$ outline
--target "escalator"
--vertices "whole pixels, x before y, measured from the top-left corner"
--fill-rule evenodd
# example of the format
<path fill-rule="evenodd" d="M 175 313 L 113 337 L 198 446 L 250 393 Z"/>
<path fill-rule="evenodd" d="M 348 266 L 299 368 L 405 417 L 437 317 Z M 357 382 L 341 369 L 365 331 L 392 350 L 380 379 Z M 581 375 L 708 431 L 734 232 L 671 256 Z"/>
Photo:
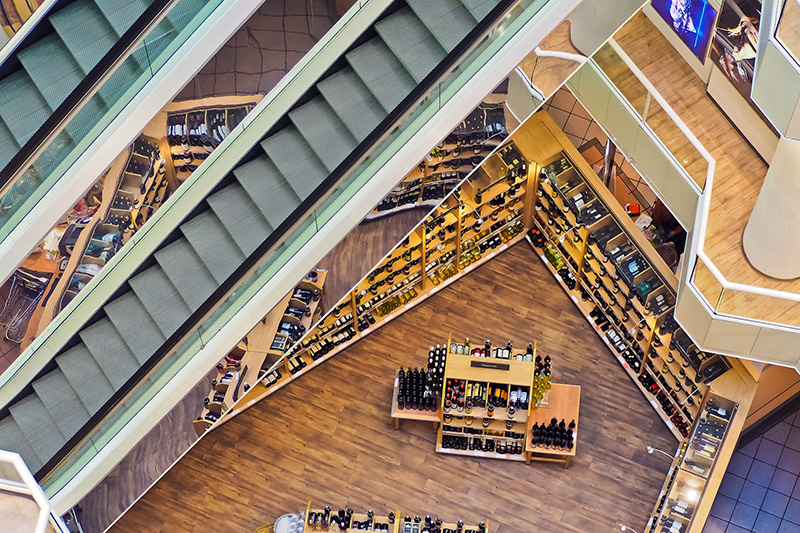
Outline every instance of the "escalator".
<path fill-rule="evenodd" d="M 287 115 L 282 117 L 177 227 L 142 266 L 63 347 L 30 384 L 0 411 L 0 448 L 19 452 L 40 479 L 55 467 L 157 361 L 204 314 L 230 290 L 237 278 L 273 244 L 344 171 L 384 132 L 423 95 L 514 4 L 513 0 L 394 0 L 378 19 L 298 102 Z"/>
<path fill-rule="evenodd" d="M 0 239 L 4 239 L 19 221 L 22 207 L 36 202 L 53 183 L 52 176 L 69 157 L 77 157 L 85 148 L 85 141 L 94 141 L 90 133 L 98 134 L 98 126 L 118 112 L 118 104 L 136 82 L 154 74 L 154 64 L 186 27 L 192 27 L 201 11 L 207 12 L 220 2 L 197 0 L 62 0 L 52 5 L 0 64 Z"/>

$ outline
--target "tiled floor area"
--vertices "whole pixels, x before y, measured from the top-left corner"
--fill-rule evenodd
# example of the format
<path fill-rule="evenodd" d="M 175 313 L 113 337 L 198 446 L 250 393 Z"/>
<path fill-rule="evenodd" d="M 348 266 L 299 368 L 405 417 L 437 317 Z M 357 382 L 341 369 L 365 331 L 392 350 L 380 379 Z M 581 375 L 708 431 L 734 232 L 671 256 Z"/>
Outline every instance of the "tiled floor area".
<path fill-rule="evenodd" d="M 800 412 L 796 412 L 735 453 L 729 465 L 703 533 L 800 533 L 800 484 L 797 479 L 800 474 Z"/>
<path fill-rule="evenodd" d="M 179 94 L 175 100 L 196 99 L 215 96 L 265 94 L 275 86 L 278 82 L 332 26 L 337 19 L 332 0 L 266 0 L 256 13 L 230 39 Z"/>

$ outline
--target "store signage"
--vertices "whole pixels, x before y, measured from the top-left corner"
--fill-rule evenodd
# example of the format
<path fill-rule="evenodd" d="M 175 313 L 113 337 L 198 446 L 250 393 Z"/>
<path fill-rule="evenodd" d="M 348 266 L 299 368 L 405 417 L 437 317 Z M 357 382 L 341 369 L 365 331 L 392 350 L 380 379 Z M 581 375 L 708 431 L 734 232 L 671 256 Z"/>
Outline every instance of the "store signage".
<path fill-rule="evenodd" d="M 479 360 L 474 360 L 470 362 L 471 367 L 504 370 L 506 371 L 510 369 L 510 365 L 507 363 L 503 363 L 491 361 Z"/>

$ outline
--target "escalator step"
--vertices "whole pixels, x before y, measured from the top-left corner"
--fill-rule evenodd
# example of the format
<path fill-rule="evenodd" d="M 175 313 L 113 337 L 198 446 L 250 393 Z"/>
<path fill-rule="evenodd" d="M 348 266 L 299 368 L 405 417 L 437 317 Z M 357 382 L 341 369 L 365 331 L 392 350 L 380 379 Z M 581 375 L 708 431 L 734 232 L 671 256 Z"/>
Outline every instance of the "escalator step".
<path fill-rule="evenodd" d="M 213 211 L 208 209 L 180 226 L 182 232 L 196 253 L 219 284 L 223 283 L 245 259 L 244 255 Z"/>
<path fill-rule="evenodd" d="M 301 199 L 307 198 L 311 193 L 329 174 L 324 165 L 299 132 L 292 124 L 261 141 L 261 145 L 282 175 Z"/>
<path fill-rule="evenodd" d="M 498 5 L 500 0 L 461 0 L 476 20 L 479 21 L 483 20 L 494 7 Z"/>
<path fill-rule="evenodd" d="M 427 0 L 405 0 L 413 9 L 448 52 L 454 49 L 477 24 L 475 19 L 470 12 L 460 0 L 438 0 L 434 2 Z"/>
<path fill-rule="evenodd" d="M 0 115 L 17 142 L 20 146 L 24 145 L 41 125 L 45 122 L 52 112 L 44 98 L 35 86 L 33 82 L 23 69 L 8 76 L 0 82 Z"/>
<path fill-rule="evenodd" d="M 34 84 L 47 102 L 51 109 L 56 109 L 84 78 L 83 72 L 57 34 L 51 34 L 44 37 L 32 45 L 21 51 L 17 55 Z"/>
<path fill-rule="evenodd" d="M 329 172 L 332 172 L 357 145 L 356 140 L 323 97 L 316 97 L 288 114 L 290 118 L 308 144 L 323 163 Z"/>
<path fill-rule="evenodd" d="M 207 198 L 209 204 L 241 250 L 247 256 L 254 252 L 259 245 L 271 234 L 273 228 L 269 224 L 242 185 L 238 183 L 233 183 Z"/>
<path fill-rule="evenodd" d="M 115 390 L 119 390 L 139 368 L 139 364 L 115 327 L 108 317 L 104 317 L 91 325 L 82 329 L 79 334 L 85 345 L 104 373 Z"/>
<path fill-rule="evenodd" d="M 94 415 L 113 395 L 115 390 L 94 358 L 83 344 L 78 344 L 55 358 L 56 362 L 71 386 L 75 391 L 89 414 Z"/>
<path fill-rule="evenodd" d="M 318 89 L 339 117 L 359 142 L 363 141 L 387 115 L 387 113 L 366 85 L 350 67 L 345 67 L 317 84 Z"/>
<path fill-rule="evenodd" d="M 42 461 L 46 462 L 61 449 L 68 439 L 61 433 L 51 415 L 37 394 L 30 394 L 9 407 L 9 411 L 34 451 Z"/>
<path fill-rule="evenodd" d="M 446 55 L 446 51 L 439 43 L 436 38 L 425 26 L 416 14 L 407 6 L 375 24 L 376 30 L 387 45 L 409 71 L 417 82 L 422 81 Z"/>
<path fill-rule="evenodd" d="M 154 255 L 167 276 L 178 291 L 193 313 L 200 307 L 219 285 L 214 279 L 192 247 L 185 238 L 181 238 L 158 250 Z"/>
<path fill-rule="evenodd" d="M 70 385 L 60 369 L 55 369 L 33 383 L 33 388 L 52 417 L 54 422 L 64 436 L 69 438 L 78 432 L 83 425 L 89 420 L 90 416 L 75 391 Z"/>
<path fill-rule="evenodd" d="M 77 0 L 71 4 L 50 16 L 49 20 L 85 74 L 88 74 L 99 61 L 112 47 L 118 39 L 116 34 L 96 4 L 89 0 Z"/>
<path fill-rule="evenodd" d="M 273 229 L 277 228 L 300 204 L 300 200 L 289 184 L 273 163 L 265 154 L 233 169 L 233 173 Z"/>
<path fill-rule="evenodd" d="M 37 472 L 43 465 L 43 463 L 25 437 L 21 429 L 13 417 L 9 415 L 0 420 L 0 449 L 19 453 L 31 472 Z"/>
<path fill-rule="evenodd" d="M 392 111 L 413 89 L 416 85 L 412 77 L 388 47 L 380 38 L 376 37 L 347 53 L 346 57 L 351 66 L 375 96 L 387 112 Z"/>
<path fill-rule="evenodd" d="M 156 264 L 131 278 L 129 282 L 136 295 L 146 309 L 153 321 L 166 338 L 170 337 L 187 319 L 191 315 L 191 311 L 160 266 Z"/>
<path fill-rule="evenodd" d="M 109 318 L 114 324 L 139 364 L 144 364 L 163 343 L 166 339 L 146 309 L 132 289 L 111 301 L 105 304 L 103 308 Z"/>

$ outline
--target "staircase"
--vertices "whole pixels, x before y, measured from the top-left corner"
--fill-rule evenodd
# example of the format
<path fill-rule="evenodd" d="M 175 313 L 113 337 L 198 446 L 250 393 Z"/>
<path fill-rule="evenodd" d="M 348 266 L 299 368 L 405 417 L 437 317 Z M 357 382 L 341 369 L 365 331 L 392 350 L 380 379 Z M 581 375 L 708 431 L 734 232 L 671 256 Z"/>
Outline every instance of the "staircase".
<path fill-rule="evenodd" d="M 97 423 L 105 408 L 113 404 L 171 336 L 175 335 L 212 294 L 229 281 L 236 270 L 298 209 L 372 132 L 502 0 L 397 0 L 344 56 L 273 129 L 264 136 L 210 195 L 178 226 L 155 253 L 67 344 L 27 388 L 0 412 L 0 448 L 19 452 L 41 479 L 70 448 L 69 441 Z M 78 1 L 74 4 L 101 11 L 94 3 Z M 123 2 L 134 10 L 144 5 L 142 1 Z M 114 26 L 105 16 L 98 25 Z M 71 52 L 67 54 L 80 66 L 80 60 Z M 38 99 L 46 103 L 45 96 L 37 89 Z M 107 4 L 124 4 L 118 0 L 107 0 Z"/>
<path fill-rule="evenodd" d="M 43 35 L 35 42 L 15 51 L 0 68 L 0 171 L 4 168 L 89 73 L 141 16 L 154 0 L 77 0 L 49 14 L 37 24 L 36 30 Z M 61 153 L 74 149 L 85 135 L 131 85 L 149 66 L 149 60 L 157 57 L 171 41 L 174 35 L 190 21 L 204 4 L 203 0 L 181 0 L 152 31 L 146 39 L 147 54 L 141 47 L 119 65 L 115 71 L 53 141 L 52 146 Z M 30 169 L 12 183 L 2 183 L 3 196 L 0 200 L 0 226 L 7 221 L 21 200 L 25 199 L 30 191 L 36 188 L 60 160 L 43 156 L 37 160 Z"/>

